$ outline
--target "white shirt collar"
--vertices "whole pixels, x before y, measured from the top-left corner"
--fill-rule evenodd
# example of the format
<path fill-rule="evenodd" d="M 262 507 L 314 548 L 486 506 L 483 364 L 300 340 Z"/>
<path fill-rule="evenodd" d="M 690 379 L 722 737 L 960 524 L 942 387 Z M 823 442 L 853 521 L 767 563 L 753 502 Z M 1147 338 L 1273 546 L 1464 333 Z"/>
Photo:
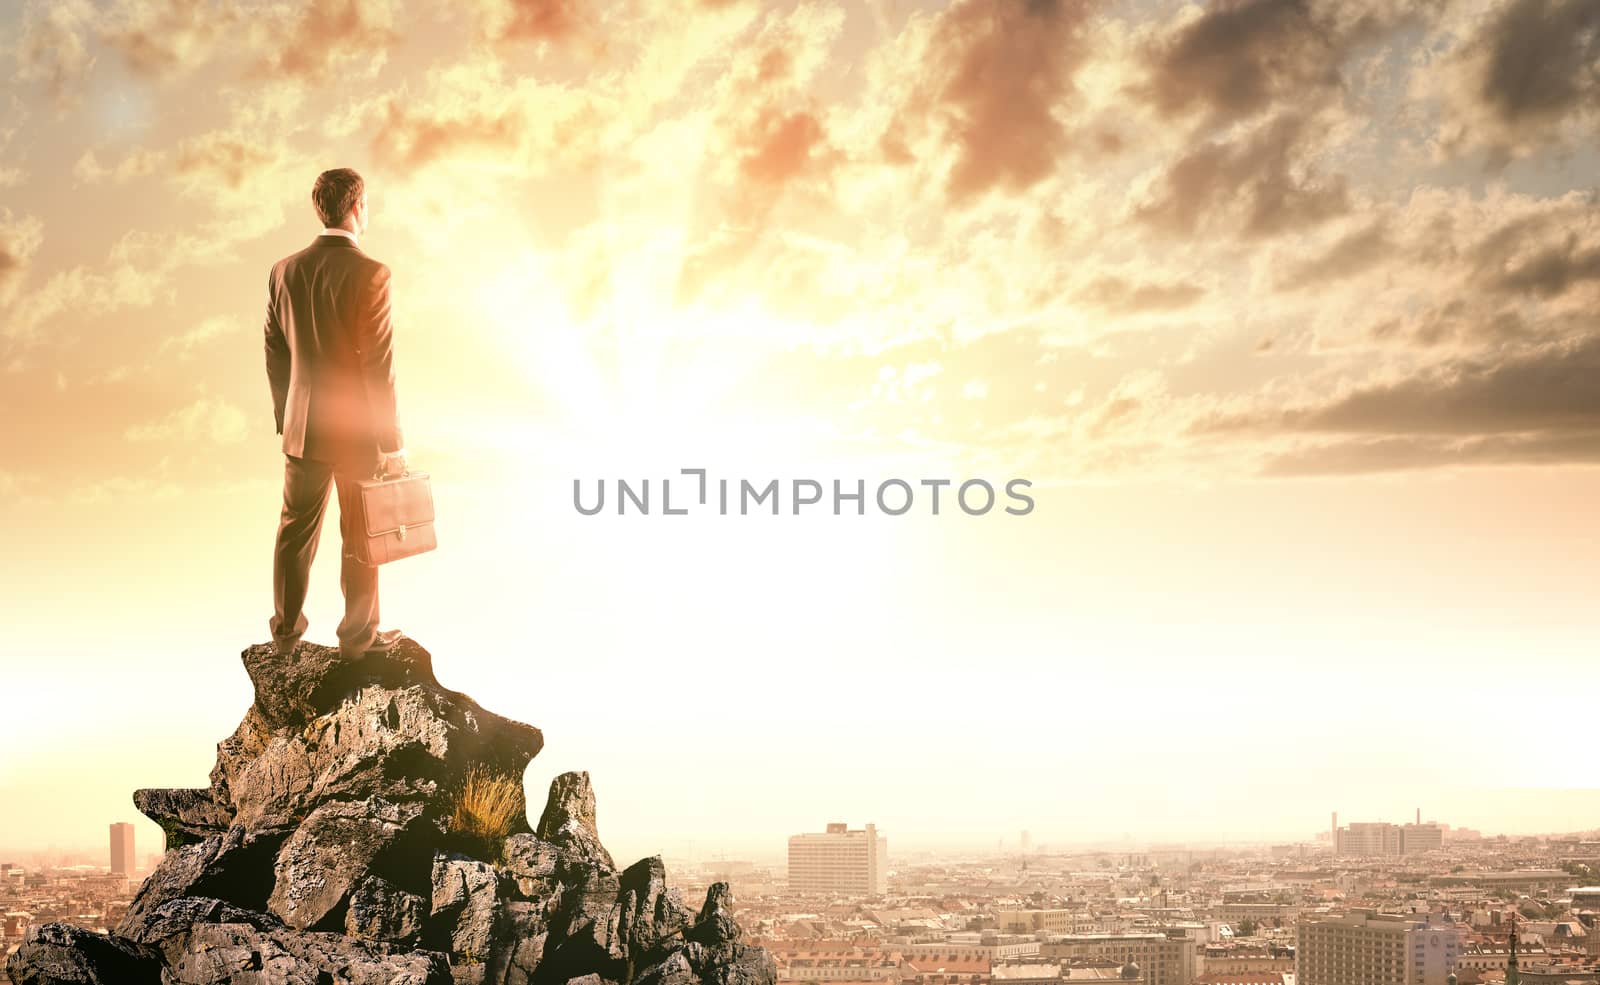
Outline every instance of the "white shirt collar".
<path fill-rule="evenodd" d="M 358 243 L 358 239 L 355 233 L 350 230 L 340 227 L 327 227 L 322 232 L 323 235 L 336 235 L 343 236 L 351 240 L 352 243 Z"/>

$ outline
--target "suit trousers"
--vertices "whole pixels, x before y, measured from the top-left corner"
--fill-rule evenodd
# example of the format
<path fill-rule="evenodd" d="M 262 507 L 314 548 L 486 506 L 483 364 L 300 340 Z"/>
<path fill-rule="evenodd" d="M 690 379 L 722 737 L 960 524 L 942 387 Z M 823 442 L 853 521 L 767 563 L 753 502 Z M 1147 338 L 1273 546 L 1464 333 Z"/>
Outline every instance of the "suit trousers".
<path fill-rule="evenodd" d="M 340 584 L 345 603 L 345 614 L 336 631 L 340 649 L 348 658 L 361 654 L 375 641 L 379 623 L 378 567 L 361 563 L 352 554 L 353 545 L 365 532 L 355 528 L 357 481 L 372 476 L 372 466 L 362 470 L 329 462 L 286 455 L 283 507 L 276 540 L 273 570 L 275 612 L 268 625 L 280 650 L 290 650 L 302 637 L 309 623 L 304 613 L 310 572 L 317 548 L 331 483 L 338 493 L 342 547 Z"/>

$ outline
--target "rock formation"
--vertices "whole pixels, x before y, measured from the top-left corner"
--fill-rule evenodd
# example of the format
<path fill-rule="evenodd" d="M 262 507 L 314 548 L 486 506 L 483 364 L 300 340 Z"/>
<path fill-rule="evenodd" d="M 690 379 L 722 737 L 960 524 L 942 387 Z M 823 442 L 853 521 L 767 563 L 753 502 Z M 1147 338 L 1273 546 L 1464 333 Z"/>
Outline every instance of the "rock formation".
<path fill-rule="evenodd" d="M 774 985 L 777 970 L 768 951 L 741 942 L 726 883 L 715 883 L 698 915 L 669 887 L 659 855 L 618 870 L 597 835 L 594 793 L 586 772 L 556 776 L 537 826 L 530 829 L 521 799 L 523 770 L 543 745 L 538 729 L 488 712 L 467 696 L 438 685 L 427 650 L 407 639 L 387 653 L 344 662 L 335 649 L 303 643 L 286 659 L 267 644 L 242 653 L 256 696 L 236 731 L 220 743 L 209 787 L 189 790 L 138 790 L 133 803 L 166 831 L 167 855 L 142 885 L 119 926 L 108 936 L 57 923 L 32 928 L 6 969 L 15 985 L 689 985 Z M 498 827 L 474 826 L 461 806 L 475 779 L 498 777 L 515 800 Z"/>

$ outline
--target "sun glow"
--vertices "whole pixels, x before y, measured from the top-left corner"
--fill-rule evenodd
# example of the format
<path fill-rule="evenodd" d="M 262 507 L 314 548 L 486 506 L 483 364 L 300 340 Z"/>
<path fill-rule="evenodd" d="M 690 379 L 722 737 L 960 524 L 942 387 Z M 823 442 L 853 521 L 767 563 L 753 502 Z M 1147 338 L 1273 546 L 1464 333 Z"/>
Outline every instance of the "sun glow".
<path fill-rule="evenodd" d="M 672 298 L 674 264 L 653 255 L 650 264 L 633 255 L 615 266 L 600 293 L 581 312 L 560 280 L 553 256 L 527 249 L 483 282 L 477 293 L 480 309 L 496 330 L 500 347 L 525 375 L 530 390 L 547 401 L 546 414 L 524 438 L 548 454 L 559 445 L 563 459 L 581 467 L 605 469 L 692 465 L 690 459 L 773 467 L 787 455 L 811 458 L 823 451 L 811 439 L 823 437 L 799 413 L 749 393 L 752 374 L 781 353 L 793 330 L 765 312 L 754 298 L 733 311 L 677 307 Z"/>

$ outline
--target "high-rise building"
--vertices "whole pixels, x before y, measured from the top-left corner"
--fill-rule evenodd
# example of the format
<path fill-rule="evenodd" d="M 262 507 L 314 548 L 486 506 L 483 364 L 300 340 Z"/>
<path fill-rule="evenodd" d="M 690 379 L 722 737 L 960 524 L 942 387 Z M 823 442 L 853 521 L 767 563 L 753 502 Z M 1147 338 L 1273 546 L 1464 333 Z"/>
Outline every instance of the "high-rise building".
<path fill-rule="evenodd" d="M 1387 822 L 1353 822 L 1344 827 L 1338 827 L 1336 814 L 1333 832 L 1335 854 L 1342 856 L 1382 856 L 1410 854 L 1441 849 L 1443 842 L 1443 827 L 1435 822 L 1408 823 L 1402 826 Z"/>
<path fill-rule="evenodd" d="M 887 838 L 877 833 L 874 824 L 868 822 L 863 829 L 849 829 L 845 823 L 829 823 L 824 833 L 807 833 L 790 836 L 788 844 L 788 888 L 794 892 L 824 893 L 848 896 L 871 896 L 884 894 L 887 889 Z"/>
<path fill-rule="evenodd" d="M 132 875 L 135 868 L 134 841 L 134 828 L 131 823 L 119 822 L 110 824 L 110 869 L 113 874 Z"/>
<path fill-rule="evenodd" d="M 1380 856 L 1401 854 L 1400 827 L 1389 822 L 1352 822 L 1336 831 L 1335 855 L 1344 856 Z"/>
<path fill-rule="evenodd" d="M 1401 833 L 1401 854 L 1411 854 L 1442 849 L 1444 840 L 1442 827 L 1434 822 L 1423 823 L 1419 821 L 1414 824 L 1408 824 L 1403 827 Z"/>
<path fill-rule="evenodd" d="M 1457 928 L 1424 916 L 1399 914 L 1378 914 L 1364 909 L 1337 917 L 1303 920 L 1297 925 L 1296 985 L 1446 985 L 1462 947 Z"/>

